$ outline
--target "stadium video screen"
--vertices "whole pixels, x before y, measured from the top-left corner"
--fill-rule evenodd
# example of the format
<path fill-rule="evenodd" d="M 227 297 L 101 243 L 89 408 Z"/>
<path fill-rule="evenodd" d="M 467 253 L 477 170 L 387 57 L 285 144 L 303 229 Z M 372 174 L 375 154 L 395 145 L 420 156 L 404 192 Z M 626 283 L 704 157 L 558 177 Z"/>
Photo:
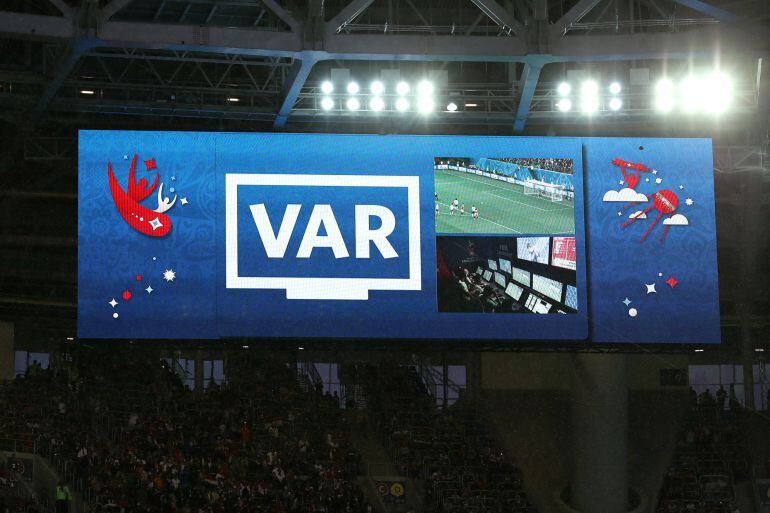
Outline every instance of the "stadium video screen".
<path fill-rule="evenodd" d="M 520 300 L 521 296 L 523 292 L 523 288 L 511 282 L 506 288 L 505 293 L 511 297 L 516 300 Z"/>
<path fill-rule="evenodd" d="M 78 336 L 84 339 L 183 340 L 248 338 L 253 341 L 360 340 L 500 340 L 503 333 L 520 340 L 609 343 L 718 343 L 720 335 L 711 141 L 706 139 L 497 137 L 269 133 L 82 131 L 78 134 Z M 557 312 L 562 303 L 568 315 L 528 315 Z M 644 286 L 655 283 L 657 294 L 646 294 Z M 558 283 L 573 286 L 557 294 Z"/>
<path fill-rule="evenodd" d="M 521 237 L 517 239 L 517 255 L 519 259 L 544 264 L 548 264 L 549 256 L 549 237 Z"/>
<path fill-rule="evenodd" d="M 566 296 L 564 304 L 569 307 L 577 310 L 577 290 L 575 286 L 571 285 L 567 285 Z"/>
<path fill-rule="evenodd" d="M 530 273 L 527 271 L 519 268 L 513 267 L 512 270 L 512 279 L 528 287 L 531 285 L 530 277 Z"/>
<path fill-rule="evenodd" d="M 575 237 L 554 237 L 552 244 L 552 265 L 565 269 L 576 270 L 576 254 Z"/>
<path fill-rule="evenodd" d="M 562 283 L 533 273 L 532 278 L 532 288 L 536 291 L 558 302 L 561 302 L 562 287 Z"/>

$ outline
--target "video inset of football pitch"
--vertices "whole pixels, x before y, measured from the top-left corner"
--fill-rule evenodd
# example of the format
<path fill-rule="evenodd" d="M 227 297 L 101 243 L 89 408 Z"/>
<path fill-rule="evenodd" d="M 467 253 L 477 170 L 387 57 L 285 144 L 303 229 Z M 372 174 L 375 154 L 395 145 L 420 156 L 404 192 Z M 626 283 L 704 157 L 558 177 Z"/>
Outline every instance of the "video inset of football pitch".
<path fill-rule="evenodd" d="M 523 186 L 462 171 L 448 170 L 434 170 L 435 191 L 438 197 L 439 211 L 435 218 L 436 234 L 470 233 L 519 234 L 571 234 L 575 233 L 574 210 L 574 203 L 566 198 L 556 202 L 552 201 L 547 197 L 531 194 L 525 194 Z M 465 208 L 465 213 L 461 215 L 459 207 L 450 215 L 450 205 L 456 198 Z M 470 210 L 475 205 L 479 213 L 478 218 L 474 219 Z"/>

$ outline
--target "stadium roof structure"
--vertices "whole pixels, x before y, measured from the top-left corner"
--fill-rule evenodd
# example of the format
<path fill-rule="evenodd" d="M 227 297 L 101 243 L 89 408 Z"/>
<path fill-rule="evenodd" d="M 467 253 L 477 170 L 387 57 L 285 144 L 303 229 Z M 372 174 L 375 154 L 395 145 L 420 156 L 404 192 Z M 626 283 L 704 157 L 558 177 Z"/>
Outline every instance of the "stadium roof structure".
<path fill-rule="evenodd" d="M 47 113 L 59 116 L 72 113 L 241 120 L 259 128 L 328 130 L 330 121 L 346 130 L 420 131 L 425 122 L 403 123 L 403 115 L 390 125 L 382 121 L 394 115 L 382 112 L 378 119 L 349 119 L 349 112 L 323 112 L 317 105 L 317 88 L 333 68 L 348 68 L 354 77 L 369 81 L 385 69 L 396 69 L 404 77 L 419 77 L 438 70 L 447 74 L 439 99 L 456 99 L 475 106 L 448 112 L 438 109 L 427 123 L 442 130 L 479 125 L 498 133 L 523 132 L 527 125 L 585 124 L 578 116 L 566 116 L 556 108 L 555 87 L 570 69 L 586 70 L 594 76 L 627 77 L 630 68 L 648 69 L 651 76 L 722 62 L 736 80 L 736 101 L 731 111 L 744 114 L 767 110 L 760 102 L 764 71 L 757 61 L 770 53 L 770 8 L 765 0 L 365 0 L 5 0 L 0 3 L 0 102 L 5 114 L 21 111 L 30 113 L 33 120 Z M 651 83 L 626 86 L 622 112 L 606 114 L 601 121 L 613 124 L 638 124 L 655 116 L 652 108 L 638 98 L 651 95 Z"/>

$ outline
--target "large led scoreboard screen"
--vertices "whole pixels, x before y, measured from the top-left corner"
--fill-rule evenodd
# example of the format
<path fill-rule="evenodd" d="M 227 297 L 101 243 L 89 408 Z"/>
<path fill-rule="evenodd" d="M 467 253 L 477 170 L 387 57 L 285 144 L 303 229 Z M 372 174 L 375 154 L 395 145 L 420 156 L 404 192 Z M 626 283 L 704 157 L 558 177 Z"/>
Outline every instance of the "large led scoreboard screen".
<path fill-rule="evenodd" d="M 78 333 L 83 338 L 207 339 L 237 337 L 587 341 L 599 343 L 718 343 L 719 323 L 711 141 L 699 139 L 642 139 L 537 138 L 81 131 L 79 138 L 79 226 Z"/>

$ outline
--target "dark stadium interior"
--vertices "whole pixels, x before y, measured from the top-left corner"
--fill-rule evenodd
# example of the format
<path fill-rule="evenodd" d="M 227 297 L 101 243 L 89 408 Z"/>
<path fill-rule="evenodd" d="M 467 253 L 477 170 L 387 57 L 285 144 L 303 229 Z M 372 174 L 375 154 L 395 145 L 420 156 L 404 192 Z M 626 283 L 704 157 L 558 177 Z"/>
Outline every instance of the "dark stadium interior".
<path fill-rule="evenodd" d="M 770 0 L 0 0 L 0 513 L 462 513 L 761 513 L 770 511 L 770 275 Z M 77 338 L 78 179 L 78 130 L 114 130 L 586 137 L 687 137 L 712 139 L 721 344 L 598 344 L 521 340 L 506 332 L 495 340 L 396 340 L 366 339 L 86 340 Z M 410 109 L 345 108 L 343 91 L 335 90 L 331 109 L 323 107 L 324 84 L 331 77 L 368 86 L 373 77 L 432 78 L 439 99 L 429 115 Z M 717 68 L 731 79 L 731 103 L 719 116 L 661 113 L 656 101 L 657 80 Z M 559 83 L 601 77 L 602 108 L 590 116 L 562 102 Z M 513 253 L 512 265 L 574 285 L 575 272 L 519 261 Z M 446 250 L 445 286 L 456 289 L 463 257 Z M 469 272 L 491 259 L 501 259 L 497 241 Z M 536 162 L 559 172 L 572 172 L 572 162 Z M 456 311 L 479 311 L 460 298 Z M 613 80 L 624 86 L 618 94 L 605 92 Z"/>

